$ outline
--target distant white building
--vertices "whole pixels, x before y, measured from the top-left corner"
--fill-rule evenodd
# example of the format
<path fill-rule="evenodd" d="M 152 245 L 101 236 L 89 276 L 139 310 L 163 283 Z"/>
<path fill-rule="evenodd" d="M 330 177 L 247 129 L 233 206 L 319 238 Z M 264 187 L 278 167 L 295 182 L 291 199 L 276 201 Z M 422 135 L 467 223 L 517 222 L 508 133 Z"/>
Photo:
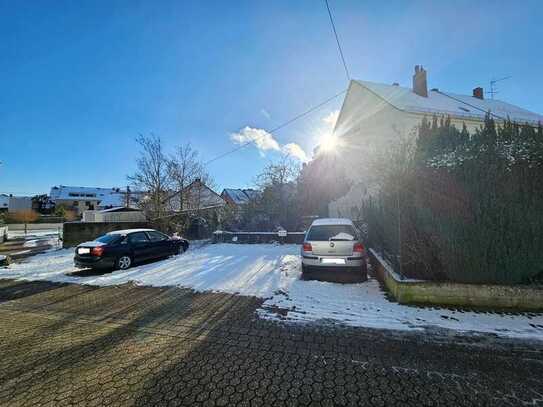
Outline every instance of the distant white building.
<path fill-rule="evenodd" d="M 77 187 L 73 186 L 66 186 L 60 185 L 51 188 L 50 197 L 51 201 L 58 205 L 64 205 L 82 214 L 85 210 L 98 210 L 116 207 L 127 206 L 127 192 L 116 188 Z M 133 193 L 129 191 L 128 196 L 128 207 L 136 207 L 141 193 L 137 192 Z"/>
<path fill-rule="evenodd" d="M 377 152 L 385 150 L 387 146 L 397 143 L 401 137 L 411 138 L 425 116 L 430 120 L 434 115 L 449 117 L 454 125 L 460 130 L 465 123 L 470 133 L 484 124 L 486 114 L 490 114 L 498 123 L 508 119 L 519 123 L 535 125 L 543 121 L 543 116 L 514 105 L 494 99 L 485 99 L 483 89 L 477 86 L 471 95 L 461 95 L 435 89 L 427 89 L 427 71 L 416 65 L 412 88 L 357 80 L 351 81 L 333 133 L 338 139 L 338 155 L 344 163 L 353 184 L 350 192 L 329 205 L 330 216 L 347 217 L 354 217 L 362 200 L 371 192 L 373 181 L 368 177 L 371 171 L 367 157 L 374 157 Z"/>

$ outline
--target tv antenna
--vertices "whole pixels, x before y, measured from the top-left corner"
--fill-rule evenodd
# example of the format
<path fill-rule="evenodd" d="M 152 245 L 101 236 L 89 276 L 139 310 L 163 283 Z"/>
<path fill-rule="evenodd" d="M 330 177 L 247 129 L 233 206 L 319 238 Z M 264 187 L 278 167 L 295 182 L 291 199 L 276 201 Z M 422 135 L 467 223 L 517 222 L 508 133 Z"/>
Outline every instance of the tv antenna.
<path fill-rule="evenodd" d="M 494 95 L 498 93 L 500 93 L 498 92 L 496 84 L 499 82 L 512 78 L 512 76 L 505 76 L 507 77 L 497 78 L 498 79 L 494 78 L 490 81 L 490 91 L 488 92 L 490 95 L 492 100 L 493 98 L 494 100 Z"/>

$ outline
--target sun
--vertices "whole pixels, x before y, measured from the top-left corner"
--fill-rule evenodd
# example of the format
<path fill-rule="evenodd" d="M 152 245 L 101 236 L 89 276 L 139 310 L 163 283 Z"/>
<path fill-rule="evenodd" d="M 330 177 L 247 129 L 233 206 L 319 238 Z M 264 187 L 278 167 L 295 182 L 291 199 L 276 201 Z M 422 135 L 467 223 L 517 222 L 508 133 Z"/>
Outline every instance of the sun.
<path fill-rule="evenodd" d="M 338 139 L 335 135 L 331 134 L 329 134 L 321 137 L 318 144 L 319 148 L 320 151 L 324 153 L 332 153 L 336 151 L 338 147 L 339 143 Z"/>

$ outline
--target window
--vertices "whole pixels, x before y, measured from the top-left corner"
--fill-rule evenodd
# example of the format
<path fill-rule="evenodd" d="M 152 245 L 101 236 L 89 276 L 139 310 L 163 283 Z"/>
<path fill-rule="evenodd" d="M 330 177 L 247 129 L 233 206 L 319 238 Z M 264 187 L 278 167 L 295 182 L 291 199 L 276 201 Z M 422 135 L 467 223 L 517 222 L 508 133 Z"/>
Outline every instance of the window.
<path fill-rule="evenodd" d="M 336 237 L 336 240 L 354 240 L 356 237 L 356 233 L 352 226 L 348 225 L 318 225 L 310 228 L 307 238 L 308 241 L 327 241 L 335 237 Z M 352 239 L 347 237 L 352 237 Z M 343 234 L 340 236 L 338 235 Z"/>
<path fill-rule="evenodd" d="M 80 204 L 79 203 L 78 201 L 73 201 L 73 206 L 76 207 Z"/>
<path fill-rule="evenodd" d="M 170 239 L 168 237 L 168 236 L 156 231 L 149 231 L 151 232 L 147 232 L 149 236 L 151 241 L 154 242 L 162 241 Z"/>
<path fill-rule="evenodd" d="M 144 232 L 136 232 L 129 235 L 128 236 L 128 242 L 131 243 L 145 243 L 149 242 L 149 240 L 146 233 Z"/>
<path fill-rule="evenodd" d="M 112 235 L 104 235 L 94 240 L 105 244 L 112 244 L 116 243 L 122 239 L 122 237 L 123 236 L 114 234 Z"/>

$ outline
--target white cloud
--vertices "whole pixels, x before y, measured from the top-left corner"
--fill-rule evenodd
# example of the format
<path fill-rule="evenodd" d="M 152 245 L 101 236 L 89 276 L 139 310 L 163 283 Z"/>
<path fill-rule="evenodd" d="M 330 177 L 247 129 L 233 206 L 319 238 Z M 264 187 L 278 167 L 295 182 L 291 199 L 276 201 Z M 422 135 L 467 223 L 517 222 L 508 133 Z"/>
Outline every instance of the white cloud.
<path fill-rule="evenodd" d="M 282 146 L 277 141 L 272 134 L 263 129 L 246 126 L 238 132 L 230 134 L 230 139 L 235 143 L 240 145 L 251 142 L 254 143 L 262 156 L 267 151 L 280 151 L 284 154 L 291 156 L 291 157 L 300 161 L 305 162 L 309 160 L 308 156 L 302 148 L 297 143 L 288 143 Z"/>
<path fill-rule="evenodd" d="M 232 133 L 229 138 L 235 143 L 240 144 L 244 144 L 249 142 L 253 142 L 260 151 L 262 153 L 268 150 L 274 150 L 278 151 L 281 149 L 279 143 L 274 139 L 273 135 L 262 129 L 253 128 L 246 126 L 237 133 Z"/>
<path fill-rule="evenodd" d="M 309 158 L 305 152 L 298 144 L 294 143 L 288 143 L 282 147 L 282 150 L 284 154 L 288 155 L 293 158 L 297 159 L 302 162 L 306 162 L 309 161 Z"/>

